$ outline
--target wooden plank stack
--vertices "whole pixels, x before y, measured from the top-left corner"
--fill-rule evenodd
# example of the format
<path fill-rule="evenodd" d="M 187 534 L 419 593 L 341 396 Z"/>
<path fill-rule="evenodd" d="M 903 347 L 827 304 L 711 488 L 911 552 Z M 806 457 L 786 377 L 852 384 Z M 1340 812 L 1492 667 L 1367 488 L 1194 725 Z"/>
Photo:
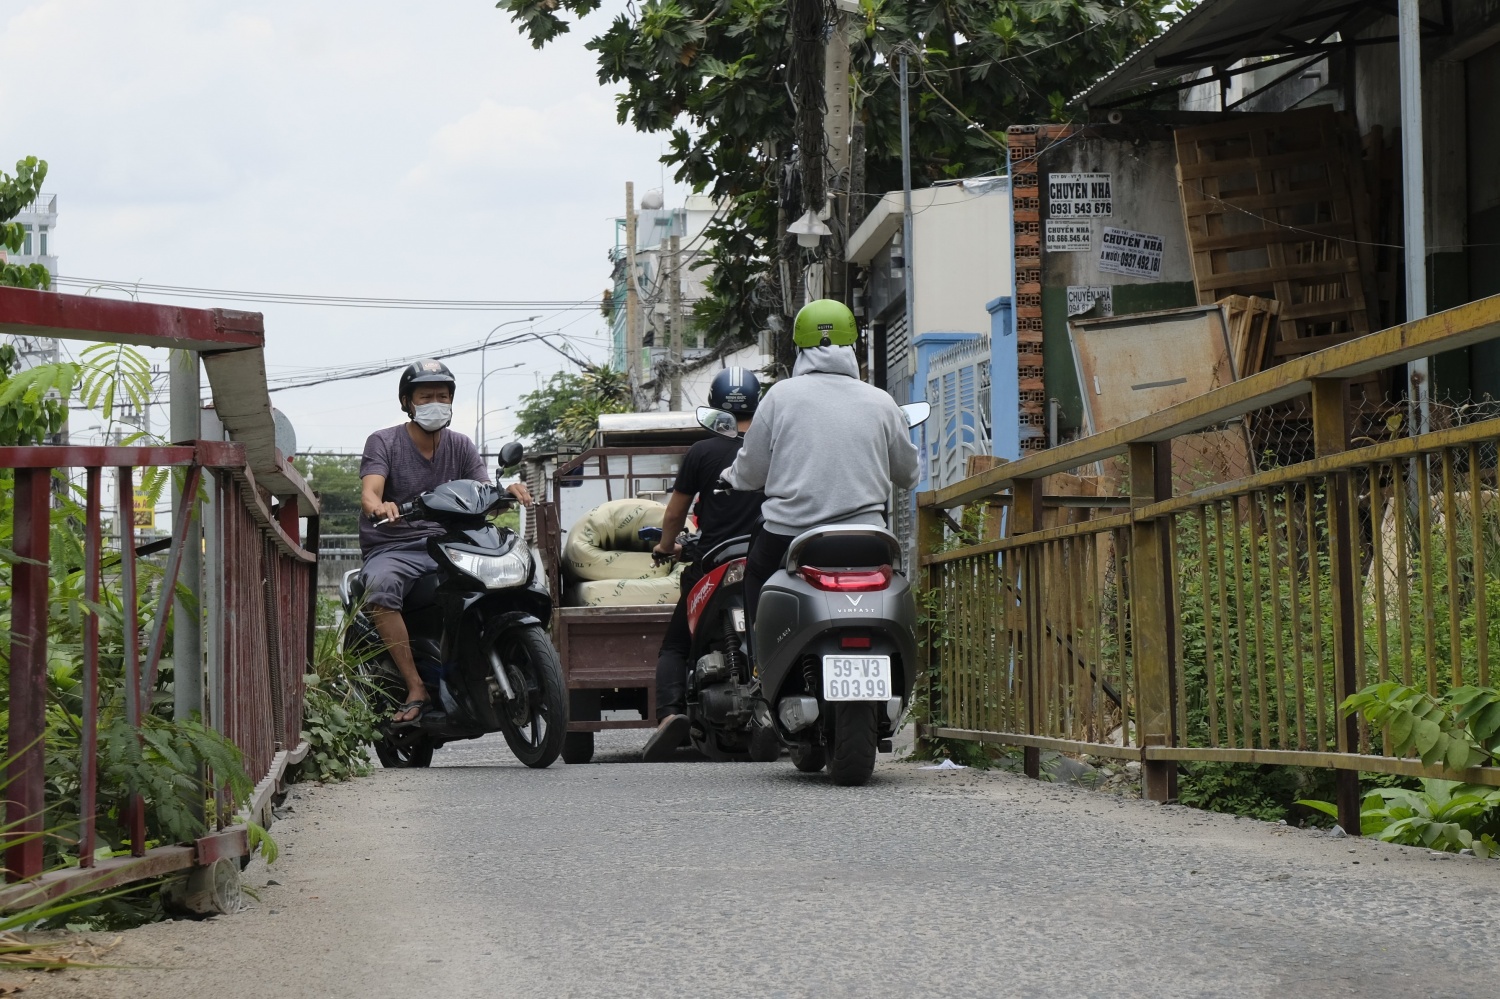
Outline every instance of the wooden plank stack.
<path fill-rule="evenodd" d="M 1211 125 L 1176 129 L 1179 190 L 1198 299 L 1203 304 L 1241 299 L 1274 299 L 1274 334 L 1260 344 L 1253 324 L 1262 321 L 1244 313 L 1246 364 L 1240 376 L 1367 334 L 1376 327 L 1374 299 L 1369 290 L 1375 267 L 1363 170 L 1351 125 L 1330 107 L 1320 107 L 1274 114 L 1244 114 Z M 1310 415 L 1300 402 L 1277 407 L 1254 431 L 1258 453 L 1274 453 L 1282 463 L 1310 457 Z M 1357 419 L 1382 407 L 1384 393 L 1377 374 L 1352 385 L 1351 404 Z"/>
<path fill-rule="evenodd" d="M 1231 295 L 1218 301 L 1225 314 L 1226 325 L 1229 331 L 1235 378 L 1243 378 L 1263 370 L 1273 363 L 1270 350 L 1274 333 L 1275 318 L 1280 310 L 1277 300 L 1253 296 Z"/>
<path fill-rule="evenodd" d="M 1270 297 L 1280 302 L 1277 339 L 1273 349 L 1278 358 L 1308 353 L 1371 332 L 1364 277 L 1372 271 L 1363 170 L 1352 154 L 1342 120 L 1332 109 L 1323 107 L 1272 115 L 1245 115 L 1212 125 L 1175 130 L 1180 193 L 1200 303 L 1209 304 L 1229 295 Z"/>

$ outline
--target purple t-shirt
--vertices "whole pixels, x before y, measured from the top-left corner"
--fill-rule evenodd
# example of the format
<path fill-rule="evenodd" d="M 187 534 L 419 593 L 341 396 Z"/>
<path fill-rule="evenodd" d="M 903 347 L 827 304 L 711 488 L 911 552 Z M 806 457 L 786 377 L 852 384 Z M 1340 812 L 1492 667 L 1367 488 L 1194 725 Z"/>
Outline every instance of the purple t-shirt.
<path fill-rule="evenodd" d="M 373 432 L 365 443 L 359 476 L 380 475 L 386 477 L 382 500 L 403 503 L 446 482 L 461 479 L 491 480 L 486 467 L 473 442 L 466 436 L 451 429 L 441 431 L 433 459 L 425 458 L 412 440 L 406 426 L 402 424 Z M 365 557 L 382 548 L 444 533 L 444 528 L 436 522 L 406 518 L 377 527 L 374 520 L 362 515 L 360 521 L 360 546 Z"/>

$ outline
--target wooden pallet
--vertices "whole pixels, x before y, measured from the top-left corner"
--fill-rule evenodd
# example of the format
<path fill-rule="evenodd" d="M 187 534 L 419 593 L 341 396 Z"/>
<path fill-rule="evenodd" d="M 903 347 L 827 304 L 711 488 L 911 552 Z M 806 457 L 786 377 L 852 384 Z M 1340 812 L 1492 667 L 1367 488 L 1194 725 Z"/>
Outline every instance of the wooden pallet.
<path fill-rule="evenodd" d="M 1179 188 L 1199 301 L 1205 305 L 1232 295 L 1272 298 L 1280 304 L 1273 352 L 1277 361 L 1321 349 L 1372 331 L 1366 281 L 1373 272 L 1364 172 L 1351 145 L 1349 127 L 1332 109 L 1323 107 L 1270 115 L 1246 115 L 1212 125 L 1176 130 Z"/>

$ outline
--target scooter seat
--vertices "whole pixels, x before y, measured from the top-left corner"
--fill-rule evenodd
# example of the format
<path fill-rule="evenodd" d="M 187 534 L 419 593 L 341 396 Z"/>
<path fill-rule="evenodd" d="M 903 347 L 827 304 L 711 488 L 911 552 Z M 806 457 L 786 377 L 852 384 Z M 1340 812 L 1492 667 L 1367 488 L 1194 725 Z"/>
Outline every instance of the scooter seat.
<path fill-rule="evenodd" d="M 750 536 L 746 535 L 728 539 L 720 543 L 700 558 L 700 565 L 704 571 L 710 571 L 720 565 L 738 558 L 743 558 L 747 556 L 751 540 Z"/>
<path fill-rule="evenodd" d="M 786 566 L 789 572 L 803 566 L 812 566 L 824 568 L 852 568 L 899 564 L 901 546 L 893 534 L 879 526 L 847 525 L 815 528 L 796 537 L 788 548 Z"/>

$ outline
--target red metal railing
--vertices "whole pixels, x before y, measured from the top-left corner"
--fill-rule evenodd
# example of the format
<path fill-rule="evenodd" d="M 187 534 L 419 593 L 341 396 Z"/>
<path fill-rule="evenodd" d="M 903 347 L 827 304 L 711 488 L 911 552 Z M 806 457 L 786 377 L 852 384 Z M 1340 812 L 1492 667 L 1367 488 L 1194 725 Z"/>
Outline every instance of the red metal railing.
<path fill-rule="evenodd" d="M 220 472 L 221 492 L 219 535 L 223 552 L 223 598 L 226 609 L 223 637 L 224 688 L 216 716 L 222 732 L 244 752 L 247 772 L 258 777 L 269 772 L 276 754 L 297 747 L 300 736 L 305 675 L 311 658 L 311 636 L 308 623 L 314 611 L 317 559 L 288 536 L 261 502 L 240 469 L 237 475 Z"/>
<path fill-rule="evenodd" d="M 139 729 L 156 683 L 183 552 L 204 468 L 218 481 L 219 495 L 214 507 L 219 529 L 211 543 L 221 548 L 223 614 L 219 698 L 211 707 L 218 730 L 243 751 L 247 772 L 257 779 L 269 773 L 277 753 L 293 749 L 299 741 L 304 676 L 308 666 L 317 556 L 286 534 L 255 487 L 241 445 L 203 441 L 194 445 L 161 448 L 37 447 L 0 448 L 0 468 L 15 469 L 14 551 L 19 558 L 13 570 L 7 818 L 20 842 L 9 850 L 5 864 L 13 881 L 42 873 L 46 803 L 45 786 L 49 541 L 54 469 L 81 468 L 84 482 L 85 533 L 84 600 L 97 605 L 104 576 L 103 491 L 105 470 L 113 469 L 116 487 L 116 523 L 122 526 L 116 581 L 123 612 L 123 662 L 127 718 Z M 182 497 L 150 627 L 141 631 L 127 625 L 136 619 L 140 595 L 133 521 L 135 467 L 170 466 L 185 469 Z M 84 619 L 78 856 L 81 869 L 95 867 L 99 669 L 99 621 L 91 612 Z M 124 816 L 133 857 L 146 856 L 145 810 L 137 799 Z M 201 845 L 221 856 L 224 844 Z M 194 856 L 173 854 L 185 867 Z M 221 808 L 218 826 L 224 829 L 227 816 Z"/>
<path fill-rule="evenodd" d="M 10 698 L 6 812 L 16 843 L 6 854 L 7 878 L 28 882 L 0 892 L 0 909 L 40 901 L 79 886 L 102 889 L 247 853 L 247 834 L 222 805 L 215 811 L 217 829 L 193 843 L 146 848 L 146 813 L 140 800 L 127 804 L 123 818 L 132 856 L 96 862 L 100 635 L 96 613 L 83 615 L 78 870 L 42 873 L 46 819 L 45 732 L 48 693 L 49 537 L 55 470 L 70 469 L 84 489 L 84 602 L 97 606 L 107 576 L 120 597 L 124 622 L 136 622 L 141 594 L 133 520 L 134 469 L 169 466 L 183 470 L 171 539 L 148 628 L 124 627 L 122 650 L 126 717 L 139 729 L 151 702 L 184 554 L 197 545 L 193 519 L 204 516 L 206 565 L 200 595 L 208 619 L 204 720 L 241 750 L 247 772 L 259 782 L 248 812 L 259 820 L 285 764 L 298 758 L 305 675 L 309 668 L 315 617 L 317 502 L 276 446 L 265 382 L 262 317 L 253 313 L 195 309 L 0 288 L 0 332 L 124 343 L 194 352 L 209 376 L 217 417 L 232 442 L 203 440 L 166 447 L 0 447 L 0 466 L 15 472 L 14 532 L 9 544 L 20 558 L 12 568 Z M 112 516 L 119 526 L 119 554 L 105 552 L 104 521 Z M 115 479 L 116 509 L 104 510 L 106 475 Z M 195 501 L 205 483 L 212 498 L 208 508 Z M 302 516 L 309 531 L 305 545 L 297 535 Z"/>

